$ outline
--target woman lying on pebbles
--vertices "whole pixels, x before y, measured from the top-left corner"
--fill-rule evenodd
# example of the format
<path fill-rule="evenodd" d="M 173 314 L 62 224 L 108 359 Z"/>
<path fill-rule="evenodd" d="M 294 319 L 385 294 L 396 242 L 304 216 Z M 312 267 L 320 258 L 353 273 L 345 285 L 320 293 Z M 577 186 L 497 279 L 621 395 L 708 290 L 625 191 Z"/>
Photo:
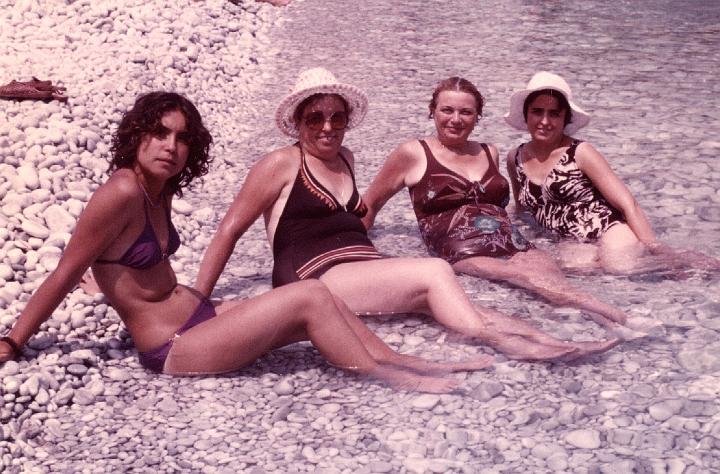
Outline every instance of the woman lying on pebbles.
<path fill-rule="evenodd" d="M 408 187 L 422 237 L 430 253 L 447 261 L 459 272 L 488 279 L 503 280 L 534 291 L 556 304 L 572 306 L 592 312 L 596 321 L 608 328 L 616 335 L 626 339 L 640 335 L 624 326 L 627 316 L 618 308 L 607 304 L 571 285 L 550 256 L 529 243 L 511 222 L 505 207 L 509 203 L 510 189 L 508 182 L 499 172 L 498 153 L 494 145 L 468 140 L 482 113 L 484 98 L 471 82 L 458 76 L 442 80 L 436 87 L 429 103 L 429 117 L 435 121 L 436 134 L 427 138 L 405 142 L 393 151 L 363 197 L 369 211 L 363 220 L 367 228 L 371 227 L 377 213 L 388 200 L 402 188 Z"/>
<path fill-rule="evenodd" d="M 367 110 L 367 97 L 355 86 L 339 83 L 333 74 L 323 68 L 314 68 L 301 73 L 291 94 L 282 100 L 276 112 L 276 123 L 283 133 L 300 141 L 269 153 L 254 166 L 221 223 L 202 261 L 196 288 L 206 296 L 210 294 L 237 241 L 254 221 L 263 214 L 274 257 L 273 286 L 279 287 L 302 280 L 319 279 L 354 312 L 362 314 L 427 313 L 445 326 L 489 344 L 512 358 L 538 360 L 580 356 L 606 350 L 616 344 L 617 340 L 597 342 L 575 343 L 560 341 L 518 319 L 506 316 L 496 311 L 474 307 L 459 284 L 450 265 L 441 259 L 421 258 L 383 258 L 369 240 L 361 219 L 367 211 L 356 187 L 353 172 L 353 154 L 342 145 L 346 129 L 359 125 Z"/>
<path fill-rule="evenodd" d="M 381 380 L 396 388 L 445 393 L 456 388 L 456 381 L 421 373 L 465 367 L 460 364 L 446 366 L 394 353 L 317 280 L 295 283 L 247 300 L 218 303 L 212 302 L 192 289 L 178 284 L 168 258 L 180 247 L 179 236 L 170 219 L 171 199 L 208 169 L 211 138 L 195 106 L 183 96 L 174 93 L 154 92 L 140 97 L 122 120 L 113 139 L 112 175 L 94 194 L 80 217 L 75 230 L 56 269 L 35 292 L 12 329 L 0 342 L 0 363 L 19 356 L 22 346 L 50 315 L 90 265 L 96 281 L 127 327 L 139 352 L 140 364 L 153 372 L 177 375 L 219 373 L 239 369 L 273 348 L 309 339 L 332 365 Z M 471 368 L 482 368 L 493 362 L 490 356 L 471 363 Z"/>
<path fill-rule="evenodd" d="M 533 76 L 525 89 L 515 92 L 510 99 L 510 110 L 505 116 L 506 122 L 516 129 L 529 132 L 531 140 L 510 151 L 507 157 L 507 167 L 518 209 L 530 211 L 538 224 L 562 237 L 584 242 L 575 244 L 565 243 L 562 248 L 563 264 L 568 267 L 597 266 L 614 273 L 633 273 L 661 269 L 689 267 L 712 270 L 720 270 L 720 260 L 692 251 L 676 251 L 658 241 L 646 216 L 628 189 L 612 170 L 604 157 L 591 144 L 571 137 L 575 132 L 589 123 L 590 116 L 573 101 L 570 87 L 561 76 L 543 71 Z"/>

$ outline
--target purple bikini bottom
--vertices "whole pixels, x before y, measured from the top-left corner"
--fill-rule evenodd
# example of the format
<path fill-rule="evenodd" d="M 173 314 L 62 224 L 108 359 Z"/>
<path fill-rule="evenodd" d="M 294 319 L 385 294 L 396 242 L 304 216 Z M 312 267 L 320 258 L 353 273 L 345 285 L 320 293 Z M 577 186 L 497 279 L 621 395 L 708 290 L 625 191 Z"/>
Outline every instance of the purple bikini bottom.
<path fill-rule="evenodd" d="M 194 312 L 184 324 L 176 332 L 170 339 L 158 348 L 148 351 L 138 353 L 140 363 L 144 367 L 156 373 L 163 373 L 165 361 L 172 347 L 174 340 L 185 332 L 195 326 L 216 316 L 214 307 L 209 299 L 203 298 L 198 305 Z"/>

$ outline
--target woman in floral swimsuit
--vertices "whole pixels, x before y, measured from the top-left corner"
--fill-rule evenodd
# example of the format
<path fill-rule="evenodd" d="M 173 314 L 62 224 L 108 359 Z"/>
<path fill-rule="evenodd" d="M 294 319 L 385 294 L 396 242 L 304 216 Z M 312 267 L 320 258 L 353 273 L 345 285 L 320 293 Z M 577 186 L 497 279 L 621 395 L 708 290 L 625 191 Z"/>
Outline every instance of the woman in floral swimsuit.
<path fill-rule="evenodd" d="M 514 93 L 511 98 L 510 112 L 504 117 L 511 126 L 530 133 L 532 140 L 508 152 L 507 163 L 517 206 L 530 211 L 541 226 L 561 236 L 598 245 L 583 245 L 590 250 L 582 260 L 592 265 L 599 265 L 607 271 L 625 273 L 690 266 L 712 269 L 720 269 L 720 260 L 690 251 L 678 252 L 659 242 L 646 216 L 628 189 L 613 171 L 603 156 L 591 144 L 574 139 L 571 135 L 589 122 L 589 115 L 572 101 L 570 86 L 560 76 L 543 71 L 534 75 L 526 88 Z M 579 246 L 564 246 L 573 250 L 572 258 L 577 259 Z M 569 256 L 567 251 L 564 258 L 569 265 Z"/>
<path fill-rule="evenodd" d="M 503 280 L 538 293 L 555 304 L 573 306 L 592 312 L 595 320 L 618 333 L 629 334 L 620 324 L 626 323 L 626 316 L 620 309 L 605 303 L 571 285 L 551 258 L 526 240 L 511 222 L 505 208 L 509 201 L 510 189 L 507 180 L 498 172 L 498 151 L 493 145 L 468 140 L 482 112 L 484 98 L 473 84 L 459 77 L 452 77 L 440 82 L 433 93 L 429 108 L 438 134 L 421 140 L 412 140 L 402 144 L 392 152 L 363 197 L 369 211 L 364 220 L 367 227 L 371 227 L 377 213 L 387 201 L 403 187 L 408 187 L 422 237 L 430 253 L 449 261 L 456 271 L 484 278 Z"/>

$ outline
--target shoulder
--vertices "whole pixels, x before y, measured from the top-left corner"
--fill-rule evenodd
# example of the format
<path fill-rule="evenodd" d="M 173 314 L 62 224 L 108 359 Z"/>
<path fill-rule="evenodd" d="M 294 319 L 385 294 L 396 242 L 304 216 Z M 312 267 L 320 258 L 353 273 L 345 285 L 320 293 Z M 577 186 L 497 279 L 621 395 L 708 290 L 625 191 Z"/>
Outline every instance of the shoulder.
<path fill-rule="evenodd" d="M 595 161 L 600 160 L 605 161 L 605 159 L 601 153 L 591 144 L 585 141 L 581 141 L 575 145 L 575 158 L 578 163 L 585 161 Z"/>
<path fill-rule="evenodd" d="M 497 147 L 494 144 L 486 142 L 472 142 L 477 148 L 477 152 L 488 150 L 490 154 L 490 157 L 497 161 L 498 155 L 499 155 Z"/>
<path fill-rule="evenodd" d="M 93 198 L 98 199 L 111 199 L 121 205 L 125 205 L 140 202 L 143 198 L 142 191 L 139 185 L 138 178 L 132 170 L 125 168 L 114 171 L 109 179 L 94 192 Z"/>
<path fill-rule="evenodd" d="M 518 153 L 522 145 L 518 145 L 520 146 L 513 147 L 509 150 L 506 156 L 506 159 L 508 167 L 513 166 L 511 167 L 515 167 L 517 158 L 518 158 Z"/>
<path fill-rule="evenodd" d="M 416 163 L 422 160 L 424 161 L 425 153 L 424 148 L 419 139 L 412 139 L 401 143 L 394 149 L 389 158 L 397 161 L 400 160 L 407 164 Z"/>
<path fill-rule="evenodd" d="M 586 141 L 576 140 L 573 140 L 577 142 L 576 147 L 576 154 L 599 154 L 596 148 L 590 143 Z"/>
<path fill-rule="evenodd" d="M 128 169 L 121 169 L 114 172 L 107 181 L 96 189 L 83 212 L 83 220 L 90 222 L 101 220 L 105 222 L 104 227 L 108 223 L 121 224 L 132 218 L 133 215 L 140 211 L 143 205 L 144 197 L 134 173 Z"/>
<path fill-rule="evenodd" d="M 405 178 L 416 173 L 423 173 L 426 165 L 426 160 L 424 148 L 419 140 L 414 139 L 403 142 L 394 149 L 387 158 L 385 164 L 385 168 L 388 172 L 392 171 L 396 176 Z"/>
<path fill-rule="evenodd" d="M 610 165 L 604 156 L 593 146 L 587 142 L 582 142 L 577 145 L 574 158 L 577 166 L 579 170 L 591 176 L 605 176 L 613 172 Z"/>
<path fill-rule="evenodd" d="M 249 176 L 259 175 L 260 176 L 270 176 L 274 178 L 293 177 L 299 168 L 300 160 L 299 150 L 294 146 L 290 145 L 270 152 L 265 155 L 251 168 Z"/>

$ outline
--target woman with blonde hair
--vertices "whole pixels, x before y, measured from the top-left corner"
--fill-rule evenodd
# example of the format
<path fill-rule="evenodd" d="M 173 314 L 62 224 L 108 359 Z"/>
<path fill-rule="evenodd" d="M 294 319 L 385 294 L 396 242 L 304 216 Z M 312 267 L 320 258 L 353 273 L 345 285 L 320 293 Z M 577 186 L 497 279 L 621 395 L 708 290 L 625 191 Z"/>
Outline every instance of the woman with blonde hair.
<path fill-rule="evenodd" d="M 448 261 L 457 272 L 489 279 L 505 281 L 536 292 L 554 304 L 571 306 L 590 311 L 595 320 L 609 329 L 616 335 L 627 339 L 639 335 L 623 326 L 627 320 L 624 312 L 571 285 L 550 256 L 527 241 L 512 222 L 505 208 L 509 202 L 510 190 L 508 182 L 499 172 L 499 158 L 496 146 L 469 139 L 482 114 L 485 100 L 473 83 L 461 77 L 450 77 L 439 82 L 433 91 L 429 104 L 429 116 L 435 123 L 435 134 L 419 140 L 411 140 L 401 144 L 391 153 L 364 195 L 369 211 L 363 220 L 368 228 L 372 226 L 377 213 L 388 200 L 402 188 L 408 188 L 422 237 L 430 253 Z"/>

